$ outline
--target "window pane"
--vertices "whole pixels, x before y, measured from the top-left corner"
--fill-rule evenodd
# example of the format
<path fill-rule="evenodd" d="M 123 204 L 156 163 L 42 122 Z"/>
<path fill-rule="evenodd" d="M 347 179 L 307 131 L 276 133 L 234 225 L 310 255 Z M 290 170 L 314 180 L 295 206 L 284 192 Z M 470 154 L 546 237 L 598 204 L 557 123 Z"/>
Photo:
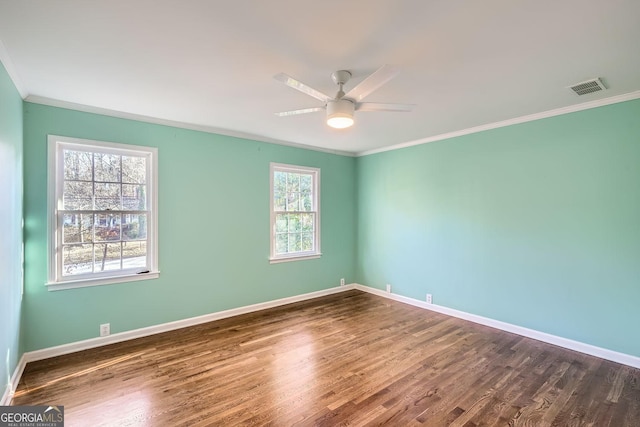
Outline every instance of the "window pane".
<path fill-rule="evenodd" d="M 63 219 L 63 243 L 78 243 L 93 242 L 93 215 L 89 214 L 64 214 Z"/>
<path fill-rule="evenodd" d="M 126 214 L 122 216 L 122 240 L 141 240 L 147 238 L 147 214 Z"/>
<path fill-rule="evenodd" d="M 114 270 L 121 270 L 121 242 L 117 243 L 112 243 L 96 244 L 94 248 L 95 263 L 94 264 L 94 272 Z"/>
<path fill-rule="evenodd" d="M 280 193 L 281 194 L 285 194 L 286 192 L 286 180 L 287 174 L 283 172 L 274 172 L 274 193 L 276 194 Z"/>
<path fill-rule="evenodd" d="M 121 180 L 120 156 L 111 154 L 94 153 L 94 157 L 95 181 L 106 182 L 120 182 Z"/>
<path fill-rule="evenodd" d="M 302 174 L 300 177 L 300 191 L 303 192 L 309 192 L 309 194 L 312 190 L 312 175 L 306 174 Z"/>
<path fill-rule="evenodd" d="M 108 209 L 119 210 L 121 206 L 120 203 L 120 195 L 121 187 L 119 184 L 101 183 L 95 183 L 95 210 L 104 210 Z"/>
<path fill-rule="evenodd" d="M 146 159 L 142 157 L 134 157 L 122 156 L 122 183 L 131 183 L 146 184 Z"/>
<path fill-rule="evenodd" d="M 285 193 L 275 193 L 274 196 L 274 211 L 285 211 L 286 209 L 286 200 Z"/>
<path fill-rule="evenodd" d="M 122 210 L 146 210 L 146 185 L 138 184 L 122 184 L 122 204 L 123 202 Z"/>
<path fill-rule="evenodd" d="M 274 230 L 278 233 L 283 232 L 287 232 L 288 230 L 288 215 L 286 214 L 277 214 L 276 217 L 276 230 Z"/>
<path fill-rule="evenodd" d="M 288 225 L 288 231 L 291 232 L 297 232 L 301 231 L 301 227 L 300 214 L 289 214 Z"/>
<path fill-rule="evenodd" d="M 120 240 L 120 215 L 116 214 L 96 214 L 95 231 L 95 241 L 105 241 Z"/>
<path fill-rule="evenodd" d="M 93 208 L 93 184 L 89 182 L 64 181 L 63 198 L 63 208 L 70 210 L 89 210 Z"/>
<path fill-rule="evenodd" d="M 308 233 L 302 233 L 301 248 L 302 251 L 309 251 L 313 250 L 313 235 L 314 234 L 306 232 Z"/>
<path fill-rule="evenodd" d="M 297 252 L 301 251 L 301 234 L 299 233 L 289 233 L 289 252 Z"/>
<path fill-rule="evenodd" d="M 147 241 L 130 241 L 128 242 L 123 242 L 122 250 L 123 262 L 123 268 L 131 268 L 146 267 L 147 245 Z"/>
<path fill-rule="evenodd" d="M 302 214 L 300 215 L 301 223 L 301 230 L 307 232 L 312 232 L 314 229 L 314 215 L 312 214 Z"/>
<path fill-rule="evenodd" d="M 295 192 L 293 193 L 288 193 L 287 198 L 287 203 L 286 210 L 289 211 L 299 211 L 300 209 L 300 193 Z"/>
<path fill-rule="evenodd" d="M 93 174 L 92 153 L 68 150 L 63 150 L 64 162 L 64 179 L 69 180 L 78 180 L 91 181 Z"/>
<path fill-rule="evenodd" d="M 286 254 L 288 251 L 288 234 L 286 233 L 279 233 L 277 234 L 276 235 L 276 254 Z"/>
<path fill-rule="evenodd" d="M 300 190 L 300 174 L 288 173 L 287 176 L 287 192 L 299 192 Z"/>
<path fill-rule="evenodd" d="M 300 197 L 301 211 L 311 211 L 313 207 L 312 204 L 312 196 L 310 192 L 305 191 L 301 193 Z"/>
<path fill-rule="evenodd" d="M 92 252 L 93 244 L 82 244 L 80 245 L 73 245 L 63 246 L 63 268 L 62 272 L 63 276 L 91 273 L 92 272 L 93 250 Z"/>

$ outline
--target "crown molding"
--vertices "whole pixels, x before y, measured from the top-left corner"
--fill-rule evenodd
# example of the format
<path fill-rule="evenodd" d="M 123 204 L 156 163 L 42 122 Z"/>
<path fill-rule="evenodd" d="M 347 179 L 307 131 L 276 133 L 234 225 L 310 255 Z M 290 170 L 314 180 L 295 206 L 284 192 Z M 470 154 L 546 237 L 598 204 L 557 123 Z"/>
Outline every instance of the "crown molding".
<path fill-rule="evenodd" d="M 514 118 L 502 121 L 490 123 L 469 128 L 379 148 L 357 152 L 329 149 L 281 140 L 269 138 L 264 136 L 208 126 L 157 118 L 70 102 L 44 97 L 29 95 L 22 98 L 27 102 L 51 106 L 119 118 L 192 130 L 273 144 L 349 157 L 359 157 L 406 148 L 499 128 L 586 110 L 637 99 L 640 99 L 640 90 L 628 93 L 614 96 Z M 19 87 L 19 82 L 14 77 L 5 63 L 6 68 L 20 93 L 23 94 Z M 6 54 L 3 58 L 3 47 L 0 41 L 0 59 L 6 59 Z"/>
<path fill-rule="evenodd" d="M 83 112 L 130 120 L 191 130 L 249 140 L 291 147 L 343 156 L 354 157 L 355 152 L 329 149 L 265 137 L 260 135 L 214 127 L 153 117 L 115 110 L 81 104 L 44 97 L 33 95 L 29 95 L 23 99 L 27 102 Z"/>
<path fill-rule="evenodd" d="M 633 100 L 640 98 L 640 91 L 635 91 L 629 93 L 559 108 L 542 112 L 519 117 L 460 130 L 412 141 L 397 144 L 390 146 L 359 152 L 356 153 L 356 157 L 360 157 L 383 152 L 396 150 L 443 140 L 513 125 L 552 117 L 580 111 Z"/>

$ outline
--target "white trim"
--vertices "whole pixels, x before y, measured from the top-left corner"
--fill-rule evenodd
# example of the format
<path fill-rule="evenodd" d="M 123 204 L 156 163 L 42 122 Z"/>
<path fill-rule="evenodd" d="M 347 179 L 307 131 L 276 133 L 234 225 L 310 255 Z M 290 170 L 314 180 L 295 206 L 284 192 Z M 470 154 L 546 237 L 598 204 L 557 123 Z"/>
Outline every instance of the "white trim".
<path fill-rule="evenodd" d="M 23 100 L 28 96 L 28 92 L 26 91 L 25 87 L 20 79 L 18 74 L 5 46 L 3 42 L 0 39 L 0 61 L 3 65 L 14 85 L 19 94 Z"/>
<path fill-rule="evenodd" d="M 47 135 L 48 151 L 48 186 L 47 203 L 48 231 L 47 235 L 48 245 L 48 279 L 46 286 L 51 291 L 152 279 L 159 278 L 158 263 L 158 188 L 158 151 L 157 147 L 85 139 L 55 135 Z M 147 265 L 141 269 L 129 268 L 121 271 L 83 274 L 76 277 L 62 277 L 62 259 L 60 255 L 61 228 L 62 224 L 58 211 L 62 208 L 63 178 L 64 167 L 62 153 L 65 148 L 75 149 L 94 153 L 96 152 L 113 153 L 124 156 L 130 154 L 138 156 L 142 156 L 146 159 L 147 213 L 148 222 L 147 245 Z M 139 273 L 146 270 L 144 274 Z"/>
<path fill-rule="evenodd" d="M 348 151 L 330 149 L 291 142 L 254 134 L 209 126 L 195 124 L 147 116 L 81 104 L 44 97 L 33 95 L 28 95 L 22 98 L 27 102 L 84 112 L 112 117 L 185 129 L 249 140 L 303 149 L 350 157 L 355 157 L 356 153 Z"/>
<path fill-rule="evenodd" d="M 411 141 L 401 143 L 375 149 L 356 152 L 330 149 L 286 141 L 243 132 L 152 117 L 70 102 L 32 95 L 25 95 L 15 73 L 11 73 L 4 59 L 0 47 L 0 57 L 13 80 L 16 87 L 26 102 L 57 107 L 107 116 L 192 130 L 273 144 L 286 146 L 350 157 L 358 157 L 415 146 L 498 128 L 561 115 L 637 99 L 640 98 L 640 91 L 636 91 L 601 99 L 568 106 L 542 112 L 491 123 Z"/>
<path fill-rule="evenodd" d="M 625 354 L 541 332 L 449 308 L 386 292 L 382 290 L 355 283 L 346 285 L 251 305 L 222 311 L 110 335 L 105 337 L 99 337 L 29 352 L 23 354 L 3 395 L 0 405 L 7 405 L 16 389 L 27 363 L 111 344 L 144 337 L 235 316 L 338 293 L 354 289 L 465 320 L 513 333 L 572 350 L 640 369 L 640 357 Z"/>
<path fill-rule="evenodd" d="M 98 337 L 71 343 L 24 353 L 25 362 L 31 362 L 116 343 L 139 338 L 214 321 L 244 314 L 320 297 L 354 289 L 353 285 L 346 285 L 279 299 L 236 308 L 185 319 L 152 326 L 114 334 L 103 337 Z"/>
<path fill-rule="evenodd" d="M 271 162 L 269 170 L 269 187 L 270 231 L 270 255 L 269 260 L 271 264 L 294 261 L 318 258 L 322 256 L 321 247 L 321 199 L 320 195 L 321 189 L 321 172 L 320 168 L 296 165 Z M 274 208 L 274 178 L 275 172 L 312 175 L 312 200 L 313 210 L 306 212 L 297 211 L 285 213 L 298 214 L 315 214 L 313 234 L 313 243 L 314 249 L 311 251 L 289 253 L 281 255 L 276 255 L 276 212 Z M 284 211 L 278 211 L 279 215 Z"/>
<path fill-rule="evenodd" d="M 632 92 L 607 98 L 591 101 L 547 111 L 528 115 L 460 130 L 421 139 L 365 151 L 355 153 L 355 157 L 360 157 L 383 152 L 396 150 L 400 149 L 453 138 L 457 137 L 513 125 L 571 113 L 617 103 L 633 100 L 640 98 L 640 91 Z"/>
<path fill-rule="evenodd" d="M 640 357 L 618 352 L 565 338 L 500 321 L 442 306 L 391 293 L 375 288 L 359 284 L 352 284 L 352 288 L 414 306 L 433 311 L 472 322 L 537 340 L 543 342 L 622 364 L 636 368 L 640 368 Z"/>
<path fill-rule="evenodd" d="M 53 212 L 58 210 L 58 201 L 55 196 L 59 193 L 58 186 L 63 184 L 58 183 L 56 172 L 57 167 L 53 167 L 57 162 L 57 147 L 55 141 L 52 141 L 53 135 L 49 135 L 47 141 L 48 154 L 47 163 L 47 255 L 47 281 L 50 282 L 52 278 L 56 277 L 58 259 L 56 247 L 57 243 L 57 215 Z"/>
<path fill-rule="evenodd" d="M 269 259 L 270 264 L 275 264 L 293 261 L 295 261 L 317 259 L 321 258 L 322 253 L 313 253 L 309 255 L 300 255 L 283 257 L 273 258 Z"/>
<path fill-rule="evenodd" d="M 68 280 L 64 282 L 47 282 L 46 284 L 48 291 L 54 291 L 87 287 L 106 285 L 129 282 L 155 279 L 159 278 L 160 272 L 152 272 L 141 274 L 129 274 L 121 276 L 112 276 L 100 278 L 95 278 L 80 280 Z"/>
<path fill-rule="evenodd" d="M 27 360 L 24 354 L 23 354 L 18 363 L 11 378 L 9 383 L 6 387 L 1 399 L 0 400 L 0 406 L 6 406 L 10 405 L 11 401 L 16 390 L 23 373 L 26 366 Z"/>

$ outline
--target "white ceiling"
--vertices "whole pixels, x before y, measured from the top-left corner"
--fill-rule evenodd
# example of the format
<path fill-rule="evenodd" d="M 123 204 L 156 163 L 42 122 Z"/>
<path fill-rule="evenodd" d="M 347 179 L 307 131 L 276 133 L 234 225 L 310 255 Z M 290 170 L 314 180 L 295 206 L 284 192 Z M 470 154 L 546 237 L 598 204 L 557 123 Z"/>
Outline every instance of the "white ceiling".
<path fill-rule="evenodd" d="M 429 0 L 268 0 L 225 1 L 209 0 L 120 0 L 98 1 L 0 0 L 0 57 L 26 100 L 63 105 L 68 103 L 178 123 L 227 134 L 355 153 L 413 142 L 456 131 L 633 92 L 640 91 L 640 0 L 485 0 L 481 1 Z M 340 68 L 354 73 L 346 91 L 384 63 L 400 68 L 400 74 L 365 100 L 372 102 L 417 104 L 412 113 L 356 112 L 356 124 L 347 131 L 328 128 L 322 112 L 290 117 L 276 117 L 275 112 L 321 105 L 319 101 L 294 90 L 272 78 L 281 71 L 331 95 L 337 91 L 329 75 Z M 565 87 L 595 77 L 601 77 L 609 90 L 579 97 Z"/>

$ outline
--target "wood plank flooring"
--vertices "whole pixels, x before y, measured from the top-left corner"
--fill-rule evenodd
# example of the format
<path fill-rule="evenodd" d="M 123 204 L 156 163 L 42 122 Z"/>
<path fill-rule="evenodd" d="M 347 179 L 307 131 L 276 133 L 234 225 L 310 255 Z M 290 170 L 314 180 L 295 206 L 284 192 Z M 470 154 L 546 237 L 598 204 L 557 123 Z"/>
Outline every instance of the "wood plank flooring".
<path fill-rule="evenodd" d="M 390 425 L 395 426 L 580 426 L 611 427 L 640 426 L 640 370 L 357 291 L 343 293 L 27 364 L 12 404 L 17 405 L 64 404 L 66 426 L 138 425 L 153 426 L 267 425 L 280 426 Z"/>

